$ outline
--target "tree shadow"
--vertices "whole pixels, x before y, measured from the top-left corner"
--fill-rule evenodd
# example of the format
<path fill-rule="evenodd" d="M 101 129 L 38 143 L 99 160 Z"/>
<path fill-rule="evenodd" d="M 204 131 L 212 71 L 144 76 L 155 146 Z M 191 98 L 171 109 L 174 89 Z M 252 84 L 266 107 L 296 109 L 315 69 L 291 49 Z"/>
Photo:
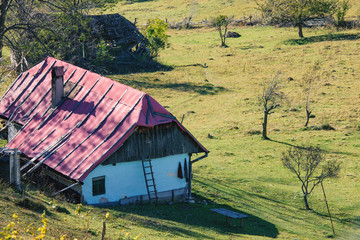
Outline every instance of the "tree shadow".
<path fill-rule="evenodd" d="M 166 72 L 164 71 L 170 71 L 174 69 L 174 67 L 160 63 L 153 59 L 148 60 L 150 61 L 140 61 L 142 60 L 137 61 L 121 62 L 113 61 L 115 62 L 110 62 L 106 65 L 99 67 L 95 67 L 95 71 L 100 73 L 103 74 L 109 75 L 115 74 L 113 75 L 120 74 L 145 73 L 148 73 L 160 71 Z"/>
<path fill-rule="evenodd" d="M 268 139 L 269 141 L 282 144 L 292 147 L 300 149 L 306 149 L 306 147 L 302 146 L 295 145 L 290 143 L 285 142 L 272 139 Z"/>
<path fill-rule="evenodd" d="M 156 81 L 152 81 L 148 78 L 134 79 L 128 80 L 130 79 L 121 79 L 117 78 L 116 80 L 124 84 L 135 88 L 158 89 L 172 89 L 177 91 L 190 92 L 194 92 L 203 95 L 214 95 L 220 92 L 228 91 L 226 88 L 220 86 L 216 86 L 209 82 L 203 83 L 193 83 L 189 82 L 185 83 L 173 82 L 163 82 L 157 79 L 154 80 Z"/>
<path fill-rule="evenodd" d="M 346 155 L 355 157 L 359 157 L 360 155 L 356 153 L 347 152 L 343 151 L 324 150 L 322 150 L 326 153 L 329 153 L 342 155 Z M 292 147 L 300 149 L 306 149 L 306 146 L 296 145 L 295 145 L 285 142 L 272 139 L 268 139 L 268 140 L 273 142 L 282 144 Z"/>
<path fill-rule="evenodd" d="M 318 36 L 306 37 L 299 39 L 291 39 L 284 41 L 284 44 L 289 45 L 303 45 L 312 43 L 317 42 L 330 41 L 334 41 L 351 40 L 351 41 L 360 39 L 360 35 L 358 34 L 344 34 L 340 33 L 342 34 L 332 34 L 322 35 Z"/>
<path fill-rule="evenodd" d="M 127 219 L 135 222 L 142 227 L 147 228 L 181 237 L 188 238 L 188 237 L 202 239 L 217 239 L 206 233 L 206 229 L 225 235 L 234 234 L 242 234 L 256 236 L 265 236 L 271 238 L 276 238 L 279 232 L 275 225 L 265 220 L 236 208 L 230 207 L 229 205 L 217 204 L 201 196 L 195 195 L 197 202 L 193 204 L 187 203 L 167 204 L 163 204 L 156 206 L 151 205 L 125 206 L 112 207 L 111 209 L 115 211 L 114 216 L 117 218 Z M 243 220 L 242 228 L 240 219 L 231 219 L 231 225 L 227 223 L 225 216 L 216 213 L 210 210 L 214 208 L 223 208 L 249 216 Z M 189 225 L 197 228 L 189 228 Z M 159 219 L 164 220 L 166 221 L 159 221 Z"/>
<path fill-rule="evenodd" d="M 352 216 L 348 214 L 343 213 L 333 214 L 332 212 L 331 216 L 334 221 L 342 223 L 345 223 L 354 227 L 360 228 L 360 216 Z M 330 219 L 330 218 L 327 212 L 323 213 L 316 211 L 312 209 L 311 211 L 318 216 L 323 218 Z"/>
<path fill-rule="evenodd" d="M 149 2 L 154 0 L 130 0 L 130 2 Z"/>

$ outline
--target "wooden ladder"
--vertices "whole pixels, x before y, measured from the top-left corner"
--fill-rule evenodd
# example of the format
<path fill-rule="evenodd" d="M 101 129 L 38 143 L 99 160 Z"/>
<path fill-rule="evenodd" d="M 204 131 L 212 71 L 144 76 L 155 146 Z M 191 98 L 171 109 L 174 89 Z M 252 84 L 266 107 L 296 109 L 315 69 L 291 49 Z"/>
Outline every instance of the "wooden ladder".
<path fill-rule="evenodd" d="M 151 161 L 151 159 L 143 159 L 142 162 L 143 169 L 145 180 L 147 190 L 148 194 L 149 201 L 151 204 L 152 199 L 151 197 L 154 193 L 156 204 L 158 203 L 158 198 L 156 186 L 153 171 Z"/>

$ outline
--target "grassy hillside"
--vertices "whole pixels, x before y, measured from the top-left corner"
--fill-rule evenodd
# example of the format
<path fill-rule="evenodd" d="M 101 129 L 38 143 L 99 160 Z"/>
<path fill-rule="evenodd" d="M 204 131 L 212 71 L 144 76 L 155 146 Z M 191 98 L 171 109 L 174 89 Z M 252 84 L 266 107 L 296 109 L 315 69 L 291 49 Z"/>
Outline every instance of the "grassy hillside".
<path fill-rule="evenodd" d="M 185 115 L 184 124 L 211 150 L 210 157 L 196 164 L 195 169 L 194 191 L 201 196 L 253 216 L 247 221 L 249 229 L 231 234 L 248 238 L 259 239 L 259 235 L 288 239 L 294 237 L 301 239 L 321 239 L 329 234 L 330 227 L 321 191 L 316 191 L 310 199 L 314 212 L 303 211 L 300 186 L 295 178 L 282 167 L 280 160 L 281 153 L 291 145 L 310 144 L 320 146 L 326 150 L 328 159 L 336 159 L 342 161 L 343 169 L 339 179 L 326 181 L 326 186 L 332 211 L 336 220 L 335 226 L 342 239 L 351 239 L 355 236 L 359 236 L 359 194 L 357 190 L 359 186 L 359 128 L 359 96 L 360 63 L 358 50 L 360 46 L 359 31 L 335 32 L 328 30 L 307 30 L 306 34 L 308 43 L 301 45 L 291 45 L 297 38 L 296 29 L 277 29 L 269 27 L 232 29 L 243 35 L 240 39 L 228 39 L 229 48 L 220 48 L 217 32 L 211 29 L 171 32 L 171 47 L 161 54 L 161 61 L 174 67 L 173 71 L 112 77 L 120 81 L 145 90 L 157 99 L 179 118 L 185 113 L 192 111 L 196 113 Z M 249 135 L 252 130 L 261 130 L 262 113 L 257 103 L 263 81 L 272 77 L 277 71 L 281 71 L 283 79 L 283 91 L 288 95 L 286 104 L 270 117 L 270 141 L 262 141 L 259 135 Z M 314 61 L 320 61 L 324 74 L 313 103 L 313 113 L 317 116 L 309 122 L 312 127 L 329 123 L 336 131 L 303 131 L 305 120 L 304 100 L 299 83 L 304 73 L 313 65 Z M 212 235 L 209 231 L 209 236 L 228 238 L 227 234 Z M 208 138 L 209 133 L 213 138 Z M 204 68 L 204 62 L 208 67 Z"/>
<path fill-rule="evenodd" d="M 109 9 L 106 13 L 119 13 L 132 20 L 133 21 L 136 17 L 139 22 L 144 22 L 148 19 L 158 17 L 162 19 L 167 18 L 170 22 L 183 20 L 186 17 L 192 16 L 194 21 L 198 22 L 204 19 L 208 19 L 219 14 L 234 15 L 237 19 L 251 16 L 249 15 L 260 16 L 259 12 L 256 9 L 256 0 L 177 0 L 124 0 L 117 4 L 113 9 Z M 355 18 L 360 15 L 360 2 L 356 0 L 350 0 L 351 8 L 348 15 L 349 18 Z"/>
<path fill-rule="evenodd" d="M 208 158 L 194 164 L 194 191 L 197 204 L 178 204 L 154 206 L 129 206 L 105 208 L 84 207 L 84 212 L 90 210 L 88 239 L 100 239 L 104 215 L 109 211 L 111 216 L 107 225 L 107 237 L 111 239 L 126 238 L 126 233 L 131 239 L 141 234 L 140 239 L 324 239 L 331 236 L 331 228 L 321 190 L 317 189 L 309 200 L 312 211 L 304 211 L 300 187 L 296 178 L 281 165 L 281 152 L 293 145 L 310 144 L 323 148 L 327 154 L 327 158 L 342 161 L 342 170 L 339 178 L 326 181 L 325 186 L 338 239 L 360 239 L 360 181 L 359 170 L 360 124 L 359 120 L 360 86 L 360 30 L 338 32 L 331 29 L 306 29 L 304 33 L 306 39 L 298 41 L 296 28 L 249 27 L 230 29 L 242 34 L 241 38 L 228 40 L 229 48 L 219 48 L 220 40 L 216 31 L 208 28 L 177 31 L 170 31 L 170 47 L 160 53 L 160 62 L 172 66 L 173 70 L 110 76 L 115 80 L 146 91 L 172 112 L 179 119 L 185 114 L 184 125 L 211 151 Z M 46 209 L 48 213 L 50 237 L 66 234 L 69 239 L 86 237 L 86 219 L 83 212 L 80 216 L 73 214 L 77 206 L 58 200 L 58 208 L 50 203 L 51 199 L 28 186 L 26 196 L 30 197 L 32 204 L 23 204 L 23 196 L 10 189 L 0 187 L 0 228 L 11 222 L 14 211 L 18 214 L 21 220 L 19 224 L 24 228 L 32 221 L 35 227 L 41 225 L 40 213 Z M 261 140 L 261 136 L 252 134 L 261 129 L 262 113 L 257 101 L 264 80 L 270 79 L 277 71 L 282 71 L 283 91 L 288 97 L 283 106 L 269 117 L 269 141 Z M 310 119 L 310 126 L 329 124 L 334 127 L 335 131 L 313 130 L 304 130 L 305 117 L 304 98 L 301 92 L 300 81 L 304 73 L 308 71 L 315 61 L 320 61 L 323 75 L 312 105 L 315 118 Z M 176 5 L 177 9 L 166 13 L 174 14 L 174 19 L 180 19 L 186 16 L 186 5 L 169 1 L 134 1 L 134 3 L 120 6 L 129 9 L 134 8 L 133 16 L 154 17 L 168 6 Z M 224 218 L 216 219 L 210 208 L 225 207 L 248 215 L 243 228 L 227 226 Z M 205 7 L 215 12 L 217 7 L 216 1 L 202 1 Z M 233 14 L 241 9 L 238 5 L 242 2 L 233 0 Z M 248 1 L 249 7 L 254 3 Z M 199 15 L 199 19 L 206 15 Z"/>

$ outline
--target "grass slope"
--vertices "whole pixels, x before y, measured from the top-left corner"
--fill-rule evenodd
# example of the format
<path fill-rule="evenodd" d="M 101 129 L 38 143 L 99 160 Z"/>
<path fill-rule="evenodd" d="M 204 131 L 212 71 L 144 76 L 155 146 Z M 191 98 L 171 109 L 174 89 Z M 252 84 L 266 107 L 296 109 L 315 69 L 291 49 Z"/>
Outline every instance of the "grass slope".
<path fill-rule="evenodd" d="M 360 95 L 358 91 L 360 83 L 359 30 L 339 32 L 323 29 L 306 30 L 304 34 L 308 38 L 298 42 L 296 29 L 265 27 L 233 28 L 243 36 L 239 39 L 228 39 L 229 48 L 219 48 L 218 33 L 213 29 L 196 29 L 184 31 L 170 31 L 170 48 L 160 53 L 160 61 L 173 67 L 170 71 L 109 76 L 118 81 L 146 91 L 166 107 L 179 119 L 185 114 L 184 125 L 211 151 L 210 156 L 194 165 L 194 192 L 198 201 L 194 204 L 179 204 L 155 206 L 132 206 L 105 208 L 84 207 L 92 210 L 90 222 L 90 238 L 99 239 L 101 235 L 102 220 L 108 210 L 112 217 L 108 223 L 108 237 L 112 239 L 123 237 L 130 231 L 130 238 L 142 234 L 141 239 L 240 239 L 323 239 L 330 236 L 331 229 L 321 191 L 317 189 L 309 200 L 312 211 L 304 211 L 299 183 L 295 177 L 282 167 L 280 160 L 281 153 L 291 145 L 310 144 L 319 146 L 326 150 L 328 159 L 340 159 L 343 168 L 339 178 L 326 181 L 325 185 L 338 239 L 360 239 L 360 204 L 359 149 L 360 145 L 359 108 Z M 257 101 L 263 80 L 271 78 L 278 70 L 282 72 L 284 93 L 289 97 L 283 107 L 270 116 L 269 123 L 271 141 L 261 140 L 260 135 L 248 134 L 261 129 L 262 113 Z M 67 233 L 70 238 L 84 238 L 86 226 L 83 218 L 74 214 L 75 205 L 59 201 L 61 206 L 69 210 L 68 214 L 54 210 L 48 203 L 51 199 L 30 188 L 27 194 L 44 206 L 49 213 L 49 226 L 52 237 Z M 324 75 L 312 106 L 316 117 L 310 120 L 311 127 L 327 123 L 334 127 L 335 131 L 302 130 L 305 119 L 304 101 L 299 84 L 301 77 L 316 61 L 320 61 Z M 16 204 L 22 196 L 6 188 L 0 188 L 0 228 L 10 221 L 14 211 L 27 223 L 40 221 L 39 209 L 27 209 Z M 223 207 L 249 215 L 242 228 L 226 226 L 223 217 L 217 221 L 210 208 Z M 151 0 L 141 4 L 151 4 Z"/>
<path fill-rule="evenodd" d="M 163 19 L 167 18 L 171 22 L 181 21 L 186 17 L 192 16 L 195 22 L 199 22 L 204 19 L 210 19 L 210 18 L 220 14 L 233 15 L 237 18 L 249 17 L 251 15 L 256 16 L 260 16 L 260 14 L 256 9 L 256 1 L 252 0 L 176 0 L 128 0 L 119 2 L 115 7 L 106 11 L 106 13 L 118 13 L 133 21 L 135 18 L 139 21 L 144 23 L 147 19 L 157 17 Z M 351 8 L 348 14 L 349 18 L 353 19 L 360 15 L 360 2 L 356 0 L 350 0 Z"/>
<path fill-rule="evenodd" d="M 209 158 L 203 160 L 195 165 L 194 191 L 201 196 L 251 216 L 247 221 L 247 228 L 224 234 L 220 232 L 214 235 L 211 231 L 206 231 L 209 237 L 220 238 L 230 238 L 236 236 L 258 239 L 262 236 L 270 238 L 274 237 L 286 239 L 293 237 L 300 239 L 322 239 L 330 233 L 330 224 L 326 216 L 326 211 L 321 191 L 316 191 L 310 200 L 313 212 L 304 211 L 299 185 L 296 179 L 282 167 L 280 160 L 281 152 L 292 145 L 309 144 L 318 145 L 327 151 L 327 158 L 340 160 L 344 166 L 339 179 L 327 181 L 325 184 L 331 208 L 334 215 L 337 232 L 343 239 L 352 239 L 360 236 L 359 225 L 360 204 L 357 200 L 360 196 L 357 190 L 359 186 L 359 125 L 359 96 L 360 63 L 358 50 L 360 45 L 359 31 L 335 32 L 328 30 L 307 30 L 305 42 L 297 42 L 296 29 L 264 27 L 232 29 L 244 35 L 238 39 L 228 39 L 229 48 L 220 48 L 217 32 L 212 29 L 206 29 L 186 31 L 171 31 L 171 47 L 161 54 L 161 61 L 174 67 L 173 71 L 112 77 L 120 81 L 142 89 L 151 94 L 180 119 L 186 112 L 184 123 L 211 152 Z M 259 135 L 251 135 L 247 133 L 256 130 L 261 130 L 262 113 L 257 103 L 263 81 L 274 75 L 277 71 L 281 71 L 284 80 L 282 89 L 288 97 L 285 105 L 270 117 L 270 141 L 262 141 Z M 305 119 L 304 101 L 299 83 L 302 76 L 316 61 L 320 61 L 324 75 L 314 100 L 313 111 L 316 116 L 309 124 L 316 127 L 327 123 L 334 127 L 337 131 L 306 131 L 302 129 Z M 209 228 L 216 226 L 210 223 Z M 208 67 L 204 68 L 204 62 Z"/>

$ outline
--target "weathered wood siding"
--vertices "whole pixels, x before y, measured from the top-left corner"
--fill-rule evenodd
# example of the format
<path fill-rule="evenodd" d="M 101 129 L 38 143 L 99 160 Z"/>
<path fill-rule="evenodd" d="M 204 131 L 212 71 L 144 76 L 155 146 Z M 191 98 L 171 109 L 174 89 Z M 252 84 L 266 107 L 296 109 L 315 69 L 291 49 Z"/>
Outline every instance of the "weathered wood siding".
<path fill-rule="evenodd" d="M 102 163 L 103 165 L 140 160 L 144 158 L 149 159 L 159 158 L 167 156 L 188 153 L 199 153 L 204 151 L 195 142 L 195 141 L 182 131 L 176 123 L 166 124 L 158 125 L 152 128 L 139 127 L 125 142 L 121 148 L 117 150 L 114 154 Z"/>
<path fill-rule="evenodd" d="M 22 127 L 22 126 L 16 123 L 10 122 L 8 122 L 8 142 L 10 142 L 16 135 L 20 130 Z"/>

